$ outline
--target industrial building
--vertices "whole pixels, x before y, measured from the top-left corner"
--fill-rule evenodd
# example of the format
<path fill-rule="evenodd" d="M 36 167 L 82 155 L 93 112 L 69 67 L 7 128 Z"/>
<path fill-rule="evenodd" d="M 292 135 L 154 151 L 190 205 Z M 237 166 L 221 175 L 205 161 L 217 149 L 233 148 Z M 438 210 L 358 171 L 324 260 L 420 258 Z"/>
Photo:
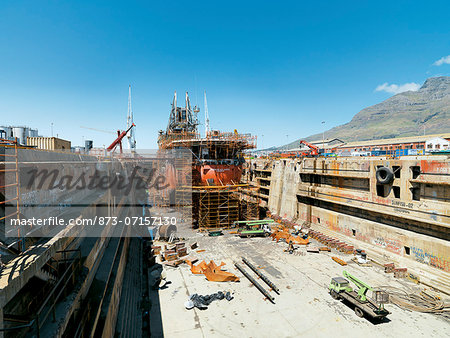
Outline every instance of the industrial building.
<path fill-rule="evenodd" d="M 55 137 L 27 137 L 27 146 L 34 147 L 38 149 L 45 150 L 69 150 L 70 152 L 71 146 L 71 142 L 67 140 L 62 139 Z"/>
<path fill-rule="evenodd" d="M 415 136 L 405 137 L 386 139 L 363 141 L 349 142 L 339 146 L 338 149 L 341 151 L 347 150 L 350 151 L 374 151 L 378 150 L 387 151 L 394 151 L 398 149 L 426 149 L 426 142 L 432 140 L 444 139 L 444 142 L 450 140 L 450 133 L 446 133 L 442 134 L 438 134 Z"/>
<path fill-rule="evenodd" d="M 27 145 L 27 138 L 30 137 L 38 137 L 38 131 L 37 129 L 33 129 L 25 126 L 0 126 L 0 139 L 13 140 L 17 138 L 19 144 L 24 146 Z"/>

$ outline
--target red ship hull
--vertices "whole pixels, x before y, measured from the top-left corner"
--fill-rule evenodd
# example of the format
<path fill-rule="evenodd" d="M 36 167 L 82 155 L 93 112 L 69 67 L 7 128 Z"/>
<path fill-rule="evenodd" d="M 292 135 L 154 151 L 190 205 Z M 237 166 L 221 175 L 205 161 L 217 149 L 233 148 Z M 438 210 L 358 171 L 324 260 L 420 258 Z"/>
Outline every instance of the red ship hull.
<path fill-rule="evenodd" d="M 238 184 L 240 181 L 242 173 L 242 165 L 222 165 L 204 164 L 206 165 L 196 166 L 196 170 L 200 173 L 200 185 L 214 185 L 218 186 L 223 185 L 229 185 Z"/>

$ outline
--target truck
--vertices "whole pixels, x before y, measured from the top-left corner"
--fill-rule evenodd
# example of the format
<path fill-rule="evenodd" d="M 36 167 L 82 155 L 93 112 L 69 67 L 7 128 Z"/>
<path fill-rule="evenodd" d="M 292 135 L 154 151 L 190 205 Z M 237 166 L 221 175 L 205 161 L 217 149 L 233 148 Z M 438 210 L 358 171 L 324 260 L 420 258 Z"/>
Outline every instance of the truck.
<path fill-rule="evenodd" d="M 266 223 L 267 224 L 258 224 L 242 229 L 238 230 L 238 234 L 241 238 L 258 237 L 266 237 L 270 236 L 271 232 L 270 226 Z"/>
<path fill-rule="evenodd" d="M 350 274 L 346 271 L 342 271 L 345 278 L 341 277 L 333 277 L 329 286 L 329 292 L 332 297 L 337 300 L 344 300 L 351 304 L 354 308 L 355 313 L 358 317 L 362 317 L 366 316 L 376 320 L 381 320 L 391 313 L 384 308 L 384 304 L 389 301 L 389 295 L 382 290 L 373 288 Z M 357 290 L 353 290 L 350 285 L 349 280 L 353 282 L 358 288 Z M 372 291 L 372 298 L 369 298 L 366 294 L 368 290 Z"/>

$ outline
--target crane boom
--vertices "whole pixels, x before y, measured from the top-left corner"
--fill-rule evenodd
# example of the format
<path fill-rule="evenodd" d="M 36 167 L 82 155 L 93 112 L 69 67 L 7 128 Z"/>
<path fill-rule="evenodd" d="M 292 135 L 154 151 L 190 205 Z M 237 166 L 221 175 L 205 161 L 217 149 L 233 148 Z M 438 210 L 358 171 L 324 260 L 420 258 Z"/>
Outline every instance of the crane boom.
<path fill-rule="evenodd" d="M 108 131 L 100 129 L 89 127 L 84 126 L 80 126 L 80 128 L 88 129 L 90 130 L 106 133 L 115 134 L 114 132 L 110 131 Z"/>
<path fill-rule="evenodd" d="M 122 152 L 122 146 L 121 142 L 122 140 L 127 134 L 135 125 L 133 122 L 132 124 L 127 130 L 120 132 L 119 130 L 117 131 L 118 135 L 118 136 L 107 149 L 108 153 L 112 151 L 119 145 Z"/>
<path fill-rule="evenodd" d="M 365 283 L 356 278 L 346 271 L 343 271 L 343 275 L 354 283 L 358 288 L 358 298 L 363 302 L 367 300 L 366 294 L 368 290 L 374 291 L 373 290 L 373 288 Z"/>
<path fill-rule="evenodd" d="M 308 142 L 304 140 L 300 140 L 300 145 L 303 144 L 304 144 L 311 149 L 311 150 L 310 154 L 316 156 L 319 154 L 319 150 L 318 147 L 315 146 Z"/>

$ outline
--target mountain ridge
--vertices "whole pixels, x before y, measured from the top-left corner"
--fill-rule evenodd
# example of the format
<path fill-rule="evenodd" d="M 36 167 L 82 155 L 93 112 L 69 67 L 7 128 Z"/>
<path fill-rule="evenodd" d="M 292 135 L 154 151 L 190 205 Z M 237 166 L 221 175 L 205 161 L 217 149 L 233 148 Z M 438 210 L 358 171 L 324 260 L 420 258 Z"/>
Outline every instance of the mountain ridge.
<path fill-rule="evenodd" d="M 363 109 L 359 112 L 348 122 L 325 131 L 326 139 L 338 138 L 346 142 L 363 141 L 374 139 L 382 139 L 422 135 L 425 127 L 426 134 L 436 134 L 450 131 L 450 76 L 441 76 L 427 79 L 418 91 L 408 91 L 397 94 L 379 103 Z M 292 149 L 298 147 L 299 139 L 288 144 L 274 149 Z M 322 139 L 322 132 L 301 139 L 312 141 Z"/>

